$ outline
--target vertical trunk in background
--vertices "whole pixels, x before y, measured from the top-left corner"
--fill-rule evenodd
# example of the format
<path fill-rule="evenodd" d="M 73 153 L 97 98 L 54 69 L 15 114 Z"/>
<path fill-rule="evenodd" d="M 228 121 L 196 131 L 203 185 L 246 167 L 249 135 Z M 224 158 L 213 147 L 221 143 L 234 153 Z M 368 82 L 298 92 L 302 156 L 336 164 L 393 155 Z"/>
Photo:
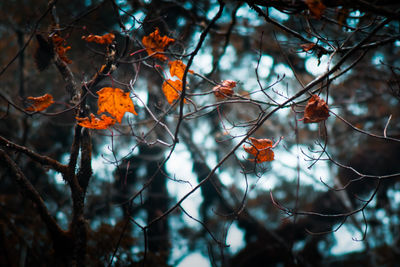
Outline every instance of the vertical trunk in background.
<path fill-rule="evenodd" d="M 157 156 L 148 161 L 146 167 L 148 179 L 153 179 L 148 189 L 147 195 L 148 195 L 145 206 L 148 217 L 147 216 L 148 223 L 161 215 L 164 211 L 168 209 L 168 193 L 166 187 L 165 169 L 162 166 L 159 172 L 159 165 L 162 160 Z M 156 254 L 166 264 L 169 256 L 170 248 L 168 222 L 167 218 L 159 221 L 152 225 L 148 230 L 148 248 L 150 252 Z M 155 155 L 162 155 L 162 149 L 155 147 L 143 147 L 142 151 L 146 154 Z"/>

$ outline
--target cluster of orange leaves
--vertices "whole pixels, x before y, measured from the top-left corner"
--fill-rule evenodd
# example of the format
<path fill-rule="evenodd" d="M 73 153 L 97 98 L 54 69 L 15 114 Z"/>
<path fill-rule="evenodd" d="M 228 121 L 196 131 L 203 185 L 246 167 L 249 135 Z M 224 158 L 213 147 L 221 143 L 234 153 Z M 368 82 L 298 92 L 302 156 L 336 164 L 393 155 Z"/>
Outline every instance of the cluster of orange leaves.
<path fill-rule="evenodd" d="M 129 94 L 118 88 L 105 87 L 98 91 L 98 114 L 107 112 L 112 117 L 103 114 L 98 119 L 91 112 L 90 117 L 82 118 L 76 117 L 78 124 L 84 127 L 94 129 L 106 129 L 115 124 L 117 120 L 120 124 L 125 113 L 130 112 L 137 115 L 132 100 L 129 96 Z M 176 80 L 169 79 L 163 82 L 162 89 L 170 105 L 181 96 L 178 92 L 182 91 L 182 80 L 187 66 L 180 60 L 168 61 L 170 75 L 179 78 Z M 249 159 L 257 163 L 274 161 L 273 142 L 269 139 L 258 139 L 250 137 L 251 146 L 242 146 L 246 152 L 254 156 L 254 159 Z M 309 100 L 304 111 L 304 116 L 301 120 L 305 123 L 313 123 L 326 120 L 329 116 L 329 108 L 325 101 L 314 94 Z M 157 53 L 163 53 L 165 48 L 176 40 L 165 36 L 161 37 L 157 28 L 154 32 L 147 36 L 143 37 L 142 41 L 149 55 L 162 61 L 168 60 L 167 56 Z M 213 88 L 214 95 L 219 99 L 230 97 L 234 94 L 233 88 L 238 84 L 231 80 L 226 80 Z M 42 111 L 53 103 L 51 95 L 47 94 L 41 97 L 27 97 L 34 102 L 26 111 Z M 81 37 L 88 42 L 95 42 L 101 44 L 110 44 L 114 40 L 115 36 L 110 33 L 102 36 L 92 35 Z M 319 0 L 305 0 L 312 14 L 319 19 L 325 7 Z M 66 61 L 65 53 L 70 47 L 63 48 L 65 40 L 55 35 L 53 41 L 57 48 L 57 52 L 62 60 Z M 315 44 L 306 44 L 301 47 L 306 51 L 313 48 Z M 192 70 L 187 71 L 193 74 Z"/>
<path fill-rule="evenodd" d="M 186 66 L 181 60 L 168 61 L 170 74 L 172 77 L 176 76 L 179 80 L 175 80 L 169 79 L 165 80 L 162 86 L 163 92 L 169 104 L 171 104 L 180 97 L 180 93 L 182 90 L 182 82 Z M 175 40 L 166 36 L 161 36 L 158 27 L 156 30 L 148 35 L 142 38 L 142 42 L 147 51 L 148 55 L 158 59 L 165 62 L 168 58 L 163 54 L 158 54 L 164 52 L 167 46 L 174 42 Z M 231 80 L 225 80 L 220 84 L 214 87 L 213 91 L 215 95 L 218 99 L 222 99 L 227 97 L 231 97 L 234 93 L 233 88 L 236 87 L 236 82 Z M 187 71 L 192 74 L 195 73 L 191 70 Z"/>
<path fill-rule="evenodd" d="M 304 111 L 304 116 L 301 120 L 305 123 L 315 123 L 319 122 L 324 121 L 329 117 L 329 108 L 326 102 L 317 95 L 312 95 L 307 104 Z M 274 153 L 272 150 L 275 146 L 270 139 L 258 139 L 250 137 L 251 146 L 243 146 L 244 150 L 255 157 L 254 159 L 249 159 L 250 161 L 254 161 L 257 163 L 268 162 L 274 160 Z"/>
<path fill-rule="evenodd" d="M 55 47 L 56 52 L 61 60 L 68 64 L 72 63 L 72 61 L 66 57 L 66 52 L 71 49 L 71 47 L 70 46 L 66 46 L 66 40 L 58 35 L 59 34 L 54 34 L 51 39 Z"/>
<path fill-rule="evenodd" d="M 106 129 L 113 125 L 117 122 L 121 123 L 123 117 L 126 112 L 129 112 L 137 115 L 132 100 L 129 95 L 129 92 L 124 92 L 122 89 L 109 87 L 105 87 L 100 90 L 97 93 L 99 97 L 98 100 L 98 110 L 97 114 L 105 113 L 106 112 L 111 115 L 111 117 L 104 114 L 102 114 L 100 119 L 95 117 L 91 112 L 90 117 L 80 118 L 76 116 L 77 123 L 83 127 L 94 129 Z"/>
<path fill-rule="evenodd" d="M 168 61 L 170 75 L 172 77 L 176 76 L 178 79 L 176 80 L 168 79 L 163 82 L 162 89 L 164 94 L 169 104 L 172 104 L 175 100 L 179 99 L 182 88 L 183 83 L 182 82 L 186 66 L 181 60 L 176 60 L 172 61 Z M 162 61 L 167 61 L 168 57 L 163 54 L 166 48 L 176 40 L 167 36 L 161 36 L 158 28 L 156 28 L 155 31 L 146 36 L 142 37 L 142 42 L 149 56 L 153 57 Z M 195 73 L 191 70 L 187 71 L 192 74 Z"/>
<path fill-rule="evenodd" d="M 30 103 L 30 106 L 24 109 L 27 111 L 32 112 L 37 112 L 42 111 L 47 108 L 54 103 L 53 98 L 53 96 L 49 94 L 45 94 L 45 95 L 37 97 L 33 97 L 31 96 L 27 97 L 27 99 Z"/>
<path fill-rule="evenodd" d="M 98 44 L 111 44 L 115 38 L 115 35 L 112 33 L 108 33 L 102 36 L 96 35 L 89 34 L 91 35 L 86 36 L 82 36 L 82 39 L 86 41 L 87 42 L 94 42 Z"/>
<path fill-rule="evenodd" d="M 71 46 L 66 46 L 66 40 L 57 34 L 55 34 L 51 37 L 54 47 L 55 45 L 55 50 L 61 60 L 68 64 L 72 63 L 72 62 L 66 55 L 67 51 L 71 49 Z M 82 39 L 88 42 L 94 42 L 100 44 L 111 44 L 115 38 L 115 35 L 112 33 L 108 33 L 102 36 L 96 35 L 94 35 L 82 36 Z"/>

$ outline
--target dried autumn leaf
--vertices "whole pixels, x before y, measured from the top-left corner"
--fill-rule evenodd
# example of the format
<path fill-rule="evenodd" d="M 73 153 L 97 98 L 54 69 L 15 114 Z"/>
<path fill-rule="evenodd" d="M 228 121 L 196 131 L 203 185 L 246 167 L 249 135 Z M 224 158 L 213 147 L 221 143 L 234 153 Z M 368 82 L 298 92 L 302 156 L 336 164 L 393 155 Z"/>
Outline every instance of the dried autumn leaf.
<path fill-rule="evenodd" d="M 314 48 L 316 44 L 314 43 L 307 43 L 305 44 L 300 44 L 301 48 L 302 46 L 303 51 L 307 52 Z"/>
<path fill-rule="evenodd" d="M 186 68 L 186 65 L 180 60 L 176 60 L 168 63 L 168 64 L 170 67 L 170 72 L 171 76 L 177 76 L 181 81 L 183 78 L 184 72 Z M 188 70 L 188 72 L 192 74 L 195 73 L 191 70 Z"/>
<path fill-rule="evenodd" d="M 272 149 L 273 147 L 273 141 L 269 139 L 258 139 L 250 137 L 249 140 L 252 142 L 251 146 L 247 146 L 243 145 L 244 150 L 255 157 L 255 159 L 250 159 L 250 161 L 255 161 L 258 163 L 265 162 L 269 162 L 274 160 L 274 153 Z"/>
<path fill-rule="evenodd" d="M 231 97 L 233 94 L 234 93 L 233 88 L 236 87 L 237 83 L 235 81 L 231 80 L 225 80 L 220 84 L 219 84 L 213 88 L 213 91 L 215 95 L 218 99 L 222 99 L 227 97 Z"/>
<path fill-rule="evenodd" d="M 53 44 L 56 46 L 59 46 L 65 44 L 66 40 L 58 35 L 59 34 L 54 34 L 52 37 Z"/>
<path fill-rule="evenodd" d="M 89 34 L 91 35 L 86 36 L 82 36 L 82 39 L 86 41 L 87 42 L 94 42 L 98 44 L 111 44 L 115 38 L 115 35 L 112 33 L 108 33 L 102 36 L 96 35 Z"/>
<path fill-rule="evenodd" d="M 52 104 L 54 103 L 53 98 L 53 96 L 49 94 L 45 94 L 45 95 L 37 97 L 27 97 L 27 99 L 30 103 L 31 102 L 30 106 L 25 109 L 27 111 L 32 112 L 36 112 L 41 111 L 47 108 Z"/>
<path fill-rule="evenodd" d="M 321 0 L 305 0 L 305 2 L 309 9 L 311 13 L 315 18 L 320 19 L 322 15 L 322 14 L 326 8 L 326 7 L 322 2 Z"/>
<path fill-rule="evenodd" d="M 159 59 L 163 61 L 167 60 L 166 56 L 162 54 L 153 54 L 159 52 L 164 52 L 165 48 L 169 45 L 175 41 L 175 40 L 166 36 L 161 37 L 158 28 L 156 28 L 156 30 L 152 33 L 147 36 L 142 37 L 142 42 L 145 47 L 148 54 L 148 55 L 152 55 L 155 58 Z"/>
<path fill-rule="evenodd" d="M 77 120 L 79 125 L 86 128 L 95 129 L 106 129 L 111 126 L 115 124 L 116 120 L 103 114 L 100 119 L 95 117 L 91 112 L 90 117 L 91 118 L 87 117 L 83 118 L 76 117 L 76 121 Z"/>
<path fill-rule="evenodd" d="M 65 46 L 66 44 L 66 40 L 56 34 L 55 33 L 52 37 L 52 40 L 55 47 L 56 52 L 61 60 L 68 64 L 72 63 L 72 61 L 66 57 L 66 52 L 71 49 L 71 47 L 69 46 Z"/>
<path fill-rule="evenodd" d="M 175 100 L 179 99 L 180 95 L 179 92 L 183 91 L 182 90 L 182 81 L 180 80 L 176 80 L 174 81 L 169 79 L 169 80 L 163 82 L 162 89 L 166 97 L 169 104 L 172 104 Z"/>
<path fill-rule="evenodd" d="M 60 59 L 66 63 L 71 64 L 72 62 L 72 60 L 68 59 L 66 55 L 66 52 L 72 48 L 70 46 L 64 47 L 62 46 L 58 46 L 60 47 L 56 47 L 56 53 L 59 55 Z"/>
<path fill-rule="evenodd" d="M 98 72 L 99 73 L 103 73 L 103 72 L 107 65 L 104 64 L 104 66 L 103 64 Z"/>
<path fill-rule="evenodd" d="M 98 114 L 105 112 L 107 112 L 114 117 L 115 117 L 118 122 L 121 123 L 122 118 L 126 112 L 130 112 L 137 115 L 131 98 L 130 97 L 128 92 L 124 92 L 122 89 L 109 87 L 105 87 L 100 90 L 96 93 L 99 95 L 98 102 Z"/>
<path fill-rule="evenodd" d="M 309 100 L 307 104 L 304 113 L 304 117 L 299 120 L 303 120 L 305 124 L 306 123 L 314 123 L 326 120 L 330 115 L 329 114 L 329 110 L 328 106 L 324 100 L 322 99 L 317 95 L 313 95 Z"/>

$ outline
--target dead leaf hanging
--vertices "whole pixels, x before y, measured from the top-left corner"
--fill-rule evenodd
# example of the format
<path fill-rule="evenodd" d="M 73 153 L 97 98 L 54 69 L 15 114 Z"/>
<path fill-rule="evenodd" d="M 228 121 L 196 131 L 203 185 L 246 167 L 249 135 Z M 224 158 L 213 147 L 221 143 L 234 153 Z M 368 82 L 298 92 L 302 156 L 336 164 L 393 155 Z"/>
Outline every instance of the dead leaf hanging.
<path fill-rule="evenodd" d="M 98 44 L 111 44 L 115 38 L 115 35 L 112 33 L 108 33 L 102 36 L 96 35 L 89 34 L 91 35 L 86 36 L 82 36 L 82 39 L 86 41 L 87 42 L 94 42 Z"/>
<path fill-rule="evenodd" d="M 233 88 L 236 87 L 237 83 L 235 81 L 231 80 L 225 80 L 220 84 L 219 84 L 213 88 L 213 91 L 215 95 L 218 99 L 222 99 L 224 98 L 233 96 L 234 93 Z"/>
<path fill-rule="evenodd" d="M 168 64 L 170 67 L 170 72 L 171 76 L 177 76 L 181 81 L 183 78 L 184 72 L 186 68 L 186 65 L 180 60 L 176 60 L 168 63 Z M 195 73 L 191 70 L 188 70 L 188 72 L 192 74 Z"/>
<path fill-rule="evenodd" d="M 162 88 L 163 92 L 166 97 L 169 104 L 171 104 L 180 97 L 180 93 L 178 93 L 182 91 L 182 81 L 180 80 L 176 80 L 174 81 L 169 79 L 169 80 L 163 82 Z"/>
<path fill-rule="evenodd" d="M 306 106 L 304 113 L 304 117 L 300 120 L 304 121 L 304 123 L 314 123 L 326 120 L 330 115 L 329 114 L 329 108 L 325 101 L 322 99 L 317 95 L 313 95 L 309 100 Z"/>
<path fill-rule="evenodd" d="M 77 120 L 79 125 L 86 128 L 95 129 L 106 129 L 111 126 L 115 124 L 116 120 L 103 114 L 100 119 L 95 117 L 91 112 L 90 117 L 91 118 L 87 117 L 83 118 L 76 117 L 76 121 Z"/>
<path fill-rule="evenodd" d="M 302 46 L 303 51 L 307 52 L 313 49 L 316 45 L 315 43 L 306 43 L 304 44 L 300 44 L 301 48 Z"/>
<path fill-rule="evenodd" d="M 35 112 L 42 111 L 47 108 L 52 104 L 54 103 L 53 98 L 53 96 L 49 94 L 45 94 L 45 95 L 37 97 L 30 97 L 32 96 L 27 97 L 27 99 L 30 103 L 31 102 L 29 107 L 28 107 L 24 110 L 31 112 Z"/>
<path fill-rule="evenodd" d="M 98 115 L 104 112 L 108 112 L 111 116 L 115 117 L 118 122 L 121 123 L 122 118 L 126 112 L 130 112 L 137 115 L 132 100 L 129 95 L 129 92 L 124 92 L 122 89 L 109 87 L 105 87 L 100 90 L 96 93 L 99 95 L 98 102 Z"/>
<path fill-rule="evenodd" d="M 156 28 L 156 30 L 152 33 L 147 36 L 142 37 L 142 42 L 145 47 L 148 54 L 148 55 L 152 55 L 152 57 L 159 59 L 163 61 L 167 60 L 166 56 L 162 54 L 153 54 L 158 52 L 163 53 L 166 47 L 175 41 L 175 40 L 166 36 L 161 37 L 158 28 Z"/>
<path fill-rule="evenodd" d="M 66 40 L 58 35 L 56 34 L 55 33 L 52 37 L 52 40 L 55 47 L 55 50 L 61 60 L 68 64 L 72 63 L 72 61 L 66 57 L 66 52 L 71 49 L 71 47 L 69 46 L 65 46 L 66 44 Z"/>
<path fill-rule="evenodd" d="M 274 161 L 274 153 L 272 149 L 273 147 L 273 141 L 269 139 L 258 139 L 251 137 L 249 139 L 251 143 L 251 146 L 247 146 L 243 145 L 244 150 L 255 157 L 255 159 L 248 159 L 251 161 L 255 161 L 258 163 Z"/>

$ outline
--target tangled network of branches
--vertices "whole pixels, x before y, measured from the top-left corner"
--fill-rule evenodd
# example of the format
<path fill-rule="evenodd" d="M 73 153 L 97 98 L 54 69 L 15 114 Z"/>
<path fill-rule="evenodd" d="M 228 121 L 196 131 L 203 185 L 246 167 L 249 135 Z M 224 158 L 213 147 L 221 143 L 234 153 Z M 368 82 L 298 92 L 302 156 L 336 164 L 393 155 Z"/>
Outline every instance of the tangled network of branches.
<path fill-rule="evenodd" d="M 208 1 L 164 0 L 21 1 L 0 2 L 0 124 L 0 266 L 184 266 L 200 264 L 193 255 L 198 255 L 211 266 L 336 266 L 341 265 L 394 266 L 400 255 L 400 183 L 400 112 L 400 4 L 395 0 L 356 0 L 352 1 L 308 0 L 235 1 L 221 0 Z"/>

